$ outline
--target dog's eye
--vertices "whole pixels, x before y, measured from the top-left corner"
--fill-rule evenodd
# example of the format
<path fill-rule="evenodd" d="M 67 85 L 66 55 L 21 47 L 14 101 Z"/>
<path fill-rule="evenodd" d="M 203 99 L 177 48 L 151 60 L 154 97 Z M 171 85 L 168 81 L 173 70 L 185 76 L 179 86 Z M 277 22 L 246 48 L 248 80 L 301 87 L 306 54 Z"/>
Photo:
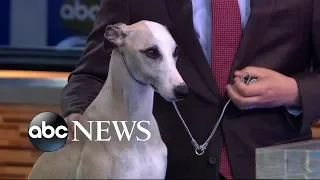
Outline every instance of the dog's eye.
<path fill-rule="evenodd" d="M 177 46 L 173 54 L 173 57 L 177 58 L 178 56 L 178 48 Z"/>
<path fill-rule="evenodd" d="M 155 59 L 159 58 L 160 54 L 158 50 L 159 49 L 153 48 L 149 48 L 151 49 L 147 49 L 145 52 L 146 56 L 148 56 L 150 58 Z"/>

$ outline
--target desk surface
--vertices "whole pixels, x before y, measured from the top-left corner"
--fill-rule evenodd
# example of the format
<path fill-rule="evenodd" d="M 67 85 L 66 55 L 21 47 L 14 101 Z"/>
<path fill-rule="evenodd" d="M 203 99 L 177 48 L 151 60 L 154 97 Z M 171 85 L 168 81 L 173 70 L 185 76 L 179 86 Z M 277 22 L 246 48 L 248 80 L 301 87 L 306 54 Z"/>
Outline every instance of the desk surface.
<path fill-rule="evenodd" d="M 35 104 L 56 105 L 60 104 L 60 100 L 61 92 L 63 88 L 67 83 L 67 79 L 70 73 L 68 72 L 57 72 L 35 71 L 11 70 L 0 70 L 0 104 Z"/>

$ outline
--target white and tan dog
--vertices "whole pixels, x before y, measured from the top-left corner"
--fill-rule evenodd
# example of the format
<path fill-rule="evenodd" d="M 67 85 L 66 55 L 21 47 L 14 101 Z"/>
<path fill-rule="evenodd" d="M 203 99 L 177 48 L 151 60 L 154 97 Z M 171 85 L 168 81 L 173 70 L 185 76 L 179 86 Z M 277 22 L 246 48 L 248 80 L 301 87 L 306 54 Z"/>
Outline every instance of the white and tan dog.
<path fill-rule="evenodd" d="M 177 46 L 174 40 L 165 26 L 154 22 L 146 21 L 141 21 L 131 25 L 120 24 L 112 25 L 106 27 L 105 38 L 117 46 L 113 51 L 111 57 L 108 77 L 100 93 L 84 113 L 80 121 L 88 130 L 88 121 L 138 121 L 145 120 L 150 121 L 150 126 L 147 127 L 151 134 L 151 138 L 146 141 L 139 141 L 133 137 L 130 142 L 124 137 L 121 142 L 117 139 L 115 130 L 109 128 L 109 133 L 102 138 L 106 138 L 112 137 L 110 141 L 102 142 L 90 141 L 82 135 L 78 135 L 79 142 L 74 142 L 55 152 L 45 153 L 37 160 L 29 176 L 29 179 L 165 179 L 167 163 L 167 149 L 161 138 L 157 123 L 152 113 L 154 92 L 155 90 L 164 98 L 168 101 L 173 101 L 184 98 L 187 95 L 188 89 L 176 68 L 177 52 Z M 146 135 L 140 131 L 134 129 L 132 133 L 132 137 L 138 136 L 140 138 Z M 130 124 L 133 124 L 128 122 L 128 129 L 131 129 Z"/>

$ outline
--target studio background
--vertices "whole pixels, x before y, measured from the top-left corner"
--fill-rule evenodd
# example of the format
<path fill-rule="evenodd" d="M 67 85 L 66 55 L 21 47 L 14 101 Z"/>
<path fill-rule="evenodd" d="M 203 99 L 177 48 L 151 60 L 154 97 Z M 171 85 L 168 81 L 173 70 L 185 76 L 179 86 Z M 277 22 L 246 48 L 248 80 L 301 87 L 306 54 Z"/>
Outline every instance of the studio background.
<path fill-rule="evenodd" d="M 94 17 L 100 1 L 96 0 L 1 0 L 0 3 L 0 114 L 0 179 L 25 179 L 34 163 L 42 153 L 31 146 L 28 138 L 27 131 L 30 120 L 39 113 L 45 111 L 52 111 L 61 114 L 59 102 L 61 90 L 67 82 L 67 78 L 69 74 L 74 68 L 75 63 L 79 60 L 81 54 L 87 37 L 91 30 Z M 315 124 L 313 130 L 313 136 L 320 139 L 320 124 Z"/>

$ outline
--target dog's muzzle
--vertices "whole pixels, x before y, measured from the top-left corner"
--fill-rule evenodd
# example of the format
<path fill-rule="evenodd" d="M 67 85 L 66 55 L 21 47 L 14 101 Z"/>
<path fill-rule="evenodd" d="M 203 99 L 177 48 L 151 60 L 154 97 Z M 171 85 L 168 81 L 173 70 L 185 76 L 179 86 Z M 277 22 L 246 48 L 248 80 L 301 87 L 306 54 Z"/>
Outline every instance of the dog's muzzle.
<path fill-rule="evenodd" d="M 173 91 L 174 91 L 174 94 L 177 99 L 183 99 L 187 97 L 189 91 L 187 86 L 185 85 L 179 85 L 175 87 Z"/>

